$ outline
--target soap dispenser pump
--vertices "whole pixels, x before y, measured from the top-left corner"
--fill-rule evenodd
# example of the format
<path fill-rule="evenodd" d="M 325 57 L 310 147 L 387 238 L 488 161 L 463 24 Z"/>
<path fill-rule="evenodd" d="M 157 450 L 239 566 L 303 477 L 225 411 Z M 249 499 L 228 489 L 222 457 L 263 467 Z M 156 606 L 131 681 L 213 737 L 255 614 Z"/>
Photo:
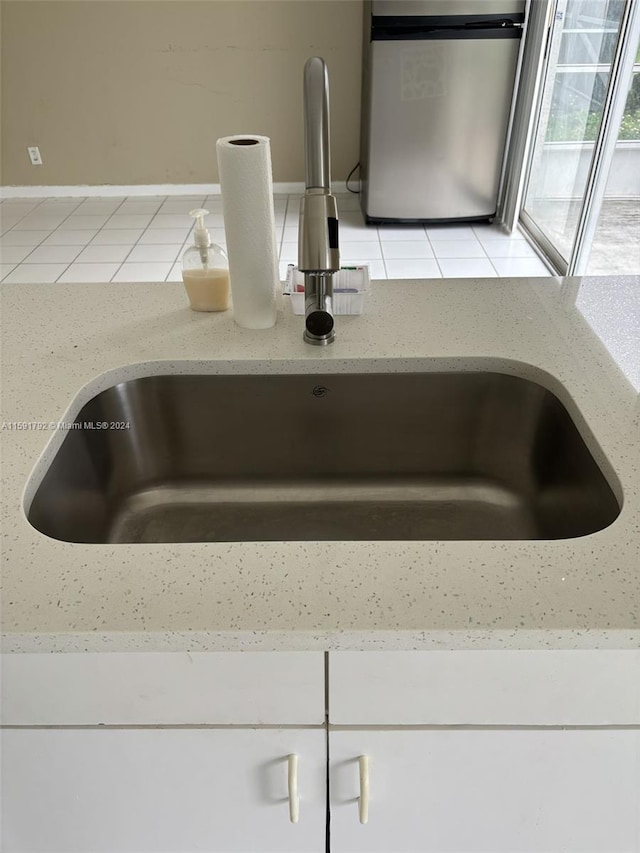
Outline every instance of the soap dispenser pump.
<path fill-rule="evenodd" d="M 195 218 L 194 244 L 187 249 L 182 258 L 182 276 L 192 310 L 210 312 L 227 310 L 230 306 L 230 287 L 228 261 L 227 255 L 221 247 L 212 243 L 209 233 L 204 223 L 204 217 L 210 212 L 205 209 L 193 209 L 189 215 Z"/>

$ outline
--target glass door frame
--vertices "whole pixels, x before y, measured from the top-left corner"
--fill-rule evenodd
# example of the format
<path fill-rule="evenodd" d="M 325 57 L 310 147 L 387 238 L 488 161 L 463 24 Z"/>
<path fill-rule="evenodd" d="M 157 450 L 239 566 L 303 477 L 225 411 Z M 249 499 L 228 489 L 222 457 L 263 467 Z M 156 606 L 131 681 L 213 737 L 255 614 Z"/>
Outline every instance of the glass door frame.
<path fill-rule="evenodd" d="M 631 81 L 640 32 L 640 0 L 626 0 L 611 67 L 601 122 L 595 142 L 570 257 L 566 259 L 523 207 L 532 171 L 534 141 L 541 114 L 545 90 L 549 75 L 549 48 L 556 20 L 556 13 L 559 0 L 548 0 L 544 23 L 540 14 L 534 34 L 541 57 L 535 88 L 530 83 L 530 93 L 535 89 L 535 99 L 529 98 L 529 106 L 534 106 L 532 111 L 516 110 L 511 144 L 520 147 L 520 156 L 508 165 L 504 186 L 506 191 L 501 200 L 499 217 L 510 231 L 518 224 L 559 275 L 581 275 L 585 272 L 601 209 L 612 159 Z M 536 66 L 531 62 L 530 71 Z"/>
<path fill-rule="evenodd" d="M 625 5 L 626 14 L 622 19 L 607 92 L 600 129 L 595 145 L 578 226 L 571 256 L 568 266 L 567 275 L 584 275 L 586 271 L 593 241 L 599 220 L 614 153 L 617 143 L 623 114 L 632 80 L 640 33 L 640 0 L 629 0 Z"/>
<path fill-rule="evenodd" d="M 541 84 L 543 79 L 546 48 L 550 34 L 550 14 L 556 0 L 527 0 L 523 37 L 523 52 L 513 107 L 513 119 L 503 174 L 496 218 L 511 233 L 517 226 L 524 190 L 529 153 L 535 134 L 538 113 L 537 108 Z"/>

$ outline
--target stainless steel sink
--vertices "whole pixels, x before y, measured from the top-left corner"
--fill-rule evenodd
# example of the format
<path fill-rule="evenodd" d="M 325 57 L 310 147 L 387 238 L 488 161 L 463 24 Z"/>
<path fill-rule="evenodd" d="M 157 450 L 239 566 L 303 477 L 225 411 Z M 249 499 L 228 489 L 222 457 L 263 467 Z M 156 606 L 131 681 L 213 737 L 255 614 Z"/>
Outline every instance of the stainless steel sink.
<path fill-rule="evenodd" d="M 256 376 L 157 376 L 123 382 L 97 395 L 82 409 L 40 484 L 27 514 L 32 525 L 47 536 L 68 542 L 109 543 L 298 540 L 421 540 L 560 539 L 587 535 L 610 525 L 620 512 L 619 503 L 564 406 L 551 392 L 530 381 L 496 373 L 418 373 Z"/>

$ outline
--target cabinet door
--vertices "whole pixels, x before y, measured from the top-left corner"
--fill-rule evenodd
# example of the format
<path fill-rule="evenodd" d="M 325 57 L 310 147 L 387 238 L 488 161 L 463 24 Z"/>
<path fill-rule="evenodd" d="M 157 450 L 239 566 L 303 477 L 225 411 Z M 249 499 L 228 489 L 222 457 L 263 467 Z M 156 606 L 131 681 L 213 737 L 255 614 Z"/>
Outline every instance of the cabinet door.
<path fill-rule="evenodd" d="M 234 853 L 241 851 L 248 853 L 325 853 L 326 742 L 323 730 L 124 729 L 15 729 L 2 732 L 2 824 L 0 848 L 4 853 L 159 853 Z M 288 754 L 298 754 L 299 822 L 290 822 L 288 791 Z"/>
<path fill-rule="evenodd" d="M 331 853 L 536 853 L 638 853 L 640 830 L 640 732 L 636 730 L 559 730 L 433 730 L 331 731 L 329 744 L 330 766 Z M 359 823 L 359 761 L 361 754 L 369 757 L 369 815 L 367 825 Z"/>

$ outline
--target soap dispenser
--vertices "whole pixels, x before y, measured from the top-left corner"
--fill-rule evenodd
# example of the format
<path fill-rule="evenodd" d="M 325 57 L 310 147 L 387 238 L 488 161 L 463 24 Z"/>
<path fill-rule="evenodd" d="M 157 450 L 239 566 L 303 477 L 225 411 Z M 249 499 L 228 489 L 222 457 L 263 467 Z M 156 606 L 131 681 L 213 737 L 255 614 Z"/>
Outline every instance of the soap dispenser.
<path fill-rule="evenodd" d="M 230 306 L 230 281 L 227 255 L 221 247 L 212 243 L 209 233 L 204 223 L 204 217 L 210 212 L 205 209 L 193 209 L 189 215 L 195 218 L 194 245 L 188 248 L 182 257 L 182 276 L 192 310 L 210 312 L 227 310 Z"/>

